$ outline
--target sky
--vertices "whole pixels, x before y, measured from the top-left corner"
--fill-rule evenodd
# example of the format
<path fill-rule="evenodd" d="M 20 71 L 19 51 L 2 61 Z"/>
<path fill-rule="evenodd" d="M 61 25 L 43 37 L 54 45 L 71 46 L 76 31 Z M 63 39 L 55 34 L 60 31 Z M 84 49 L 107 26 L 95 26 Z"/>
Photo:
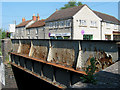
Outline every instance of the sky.
<path fill-rule="evenodd" d="M 0 13 L 0 15 L 2 19 L 2 25 L 1 25 L 3 30 L 9 30 L 9 24 L 11 24 L 15 23 L 16 20 L 16 24 L 17 24 L 21 23 L 22 19 L 22 17 L 25 17 L 26 20 L 28 20 L 32 19 L 33 14 L 37 15 L 37 13 L 39 13 L 40 19 L 44 19 L 48 18 L 51 14 L 55 12 L 56 9 L 60 9 L 60 7 L 62 7 L 68 2 L 2 2 L 1 4 L 0 2 L 0 7 L 2 10 L 2 16 Z M 97 11 L 111 15 L 117 18 L 118 18 L 118 2 L 82 2 L 83 4 L 87 4 L 91 9 Z"/>

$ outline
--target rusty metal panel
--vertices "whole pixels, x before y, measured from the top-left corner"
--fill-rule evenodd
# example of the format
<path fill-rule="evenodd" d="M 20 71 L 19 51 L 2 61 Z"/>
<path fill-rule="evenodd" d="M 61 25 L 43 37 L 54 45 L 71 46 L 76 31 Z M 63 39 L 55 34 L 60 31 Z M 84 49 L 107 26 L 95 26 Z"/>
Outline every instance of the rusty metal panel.
<path fill-rule="evenodd" d="M 76 41 L 70 42 L 72 41 L 52 41 L 52 62 L 63 65 L 69 67 L 73 67 L 74 63 L 75 64 L 77 57 L 78 53 L 76 52 L 79 50 L 78 46 L 78 42 Z"/>
<path fill-rule="evenodd" d="M 12 49 L 13 51 L 12 52 L 18 53 L 17 52 L 19 45 L 19 40 L 11 40 L 12 42 Z"/>
<path fill-rule="evenodd" d="M 102 42 L 92 41 L 94 42 L 89 41 L 85 42 L 87 41 L 82 41 L 82 54 L 81 56 L 83 57 L 81 57 L 83 61 L 84 62 L 83 67 L 88 67 L 86 66 L 90 65 L 90 60 L 93 56 L 96 60 L 96 66 L 98 67 L 98 71 L 99 70 L 103 69 L 109 66 L 113 63 L 118 60 L 118 55 L 117 53 L 118 49 L 116 44 L 114 43 L 116 42 Z"/>
<path fill-rule="evenodd" d="M 49 43 L 49 41 L 41 40 L 32 40 L 33 46 L 33 56 L 31 57 L 37 58 L 43 60 L 45 60 L 46 61 L 48 53 Z"/>
<path fill-rule="evenodd" d="M 20 54 L 29 55 L 29 53 L 31 45 L 31 41 L 29 40 L 25 41 L 27 40 L 21 40 L 21 50 Z"/>

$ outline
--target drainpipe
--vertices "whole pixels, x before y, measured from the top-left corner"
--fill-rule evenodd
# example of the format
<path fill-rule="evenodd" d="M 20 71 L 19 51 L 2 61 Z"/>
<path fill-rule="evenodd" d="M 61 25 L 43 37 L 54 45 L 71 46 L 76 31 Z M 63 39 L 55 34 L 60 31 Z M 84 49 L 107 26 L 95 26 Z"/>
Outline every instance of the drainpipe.
<path fill-rule="evenodd" d="M 73 17 L 72 19 L 71 22 L 72 20 L 71 25 L 71 38 L 73 41 Z"/>
<path fill-rule="evenodd" d="M 102 41 L 102 20 L 100 24 L 100 28 L 101 34 L 100 32 L 101 39 Z"/>

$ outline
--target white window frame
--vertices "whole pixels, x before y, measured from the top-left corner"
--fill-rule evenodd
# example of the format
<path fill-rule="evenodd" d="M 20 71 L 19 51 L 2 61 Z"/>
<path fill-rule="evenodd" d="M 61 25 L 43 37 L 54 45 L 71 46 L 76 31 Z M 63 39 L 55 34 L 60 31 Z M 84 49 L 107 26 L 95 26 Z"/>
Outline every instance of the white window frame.
<path fill-rule="evenodd" d="M 90 24 L 91 27 L 97 27 L 97 22 L 95 21 L 91 21 Z"/>
<path fill-rule="evenodd" d="M 79 25 L 82 26 L 87 26 L 87 24 L 86 20 L 79 20 Z"/>
<path fill-rule="evenodd" d="M 71 20 L 66 20 L 65 23 L 66 27 L 70 27 L 71 25 Z"/>

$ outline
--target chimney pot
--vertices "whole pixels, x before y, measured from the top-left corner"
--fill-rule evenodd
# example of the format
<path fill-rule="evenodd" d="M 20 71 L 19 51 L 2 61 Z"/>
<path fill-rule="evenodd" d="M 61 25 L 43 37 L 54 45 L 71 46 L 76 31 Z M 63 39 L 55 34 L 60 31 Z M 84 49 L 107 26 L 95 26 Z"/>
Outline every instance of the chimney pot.
<path fill-rule="evenodd" d="M 33 14 L 32 19 L 34 21 L 36 21 L 36 18 L 35 14 Z"/>
<path fill-rule="evenodd" d="M 37 14 L 37 21 L 40 19 L 39 14 Z"/>
<path fill-rule="evenodd" d="M 56 10 L 57 11 L 58 11 L 57 7 Z"/>
<path fill-rule="evenodd" d="M 22 19 L 22 22 L 26 21 L 25 20 L 24 16 Z"/>

